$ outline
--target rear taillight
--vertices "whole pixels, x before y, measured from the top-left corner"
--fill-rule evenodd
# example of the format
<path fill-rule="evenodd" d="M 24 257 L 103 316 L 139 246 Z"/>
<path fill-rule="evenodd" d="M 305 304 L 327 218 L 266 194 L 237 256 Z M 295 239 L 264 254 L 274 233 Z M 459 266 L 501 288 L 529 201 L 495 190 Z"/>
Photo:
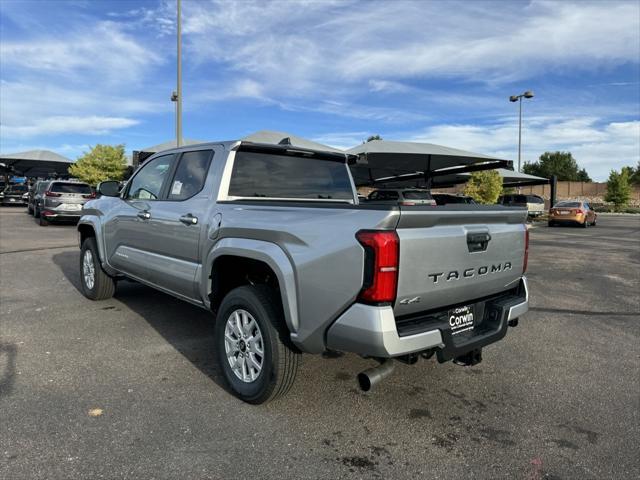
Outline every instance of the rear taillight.
<path fill-rule="evenodd" d="M 525 226 L 525 238 L 524 245 L 525 249 L 524 253 L 523 270 L 523 275 L 526 271 L 528 266 L 529 244 L 529 230 L 527 226 Z"/>
<path fill-rule="evenodd" d="M 582 215 L 584 214 L 583 210 L 579 209 L 577 209 L 575 213 L 577 214 L 575 215 Z"/>
<path fill-rule="evenodd" d="M 415 206 L 416 204 L 415 202 L 409 201 L 403 201 L 399 203 L 401 204 L 399 205 L 404 206 Z"/>
<path fill-rule="evenodd" d="M 363 283 L 363 288 L 358 298 L 360 302 L 377 304 L 384 303 L 393 303 L 396 297 L 399 259 L 399 239 L 395 231 L 370 231 L 365 230 L 357 232 L 356 237 L 365 250 L 365 265 Z"/>
<path fill-rule="evenodd" d="M 88 199 L 92 199 L 96 198 L 96 194 L 97 193 L 93 192 L 90 194 L 83 194 L 82 197 Z"/>
<path fill-rule="evenodd" d="M 52 191 L 48 191 L 44 193 L 46 194 L 45 195 L 49 197 L 60 197 L 61 195 L 60 193 L 50 192 Z"/>

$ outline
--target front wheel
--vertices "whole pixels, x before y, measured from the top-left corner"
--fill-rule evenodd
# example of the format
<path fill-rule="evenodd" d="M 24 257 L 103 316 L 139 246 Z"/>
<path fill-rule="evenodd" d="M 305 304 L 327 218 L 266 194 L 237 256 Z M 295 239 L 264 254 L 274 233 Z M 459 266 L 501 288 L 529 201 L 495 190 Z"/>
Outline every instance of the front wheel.
<path fill-rule="evenodd" d="M 82 293 L 88 298 L 94 300 L 102 300 L 110 298 L 115 294 L 115 280 L 103 271 L 99 261 L 97 245 L 94 237 L 85 238 L 81 248 L 80 263 L 80 276 L 82 288 Z"/>
<path fill-rule="evenodd" d="M 278 297 L 270 287 L 259 286 L 243 286 L 230 291 L 222 302 L 218 311 L 215 327 L 215 340 L 219 363 L 226 379 L 234 394 L 245 402 L 256 404 L 262 404 L 284 395 L 288 392 L 294 383 L 301 355 L 289 347 L 288 332 L 285 324 L 281 305 Z"/>

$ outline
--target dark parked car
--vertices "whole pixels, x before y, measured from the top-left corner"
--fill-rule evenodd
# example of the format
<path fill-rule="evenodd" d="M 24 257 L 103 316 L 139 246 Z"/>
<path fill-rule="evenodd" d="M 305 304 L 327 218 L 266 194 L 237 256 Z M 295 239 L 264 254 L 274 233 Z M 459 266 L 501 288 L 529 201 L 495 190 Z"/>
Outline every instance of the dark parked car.
<path fill-rule="evenodd" d="M 458 195 L 442 193 L 433 193 L 432 196 L 438 205 L 457 204 L 478 204 L 473 198 L 463 195 Z"/>
<path fill-rule="evenodd" d="M 46 180 L 42 180 L 35 183 L 29 191 L 28 200 L 28 214 L 35 214 L 36 206 L 42 207 L 44 193 L 50 182 L 51 181 Z"/>
<path fill-rule="evenodd" d="M 82 215 L 82 209 L 84 204 L 89 200 L 95 197 L 95 193 L 88 184 L 79 182 L 63 181 L 51 181 L 44 191 L 43 200 L 41 205 L 35 205 L 34 210 L 34 215 L 40 219 L 40 226 L 46 226 L 50 222 L 59 220 L 66 221 L 78 221 Z"/>
<path fill-rule="evenodd" d="M 27 185 L 23 184 L 11 184 L 4 189 L 0 195 L 0 203 L 3 205 L 10 205 L 23 206 L 27 204 L 28 190 Z"/>
<path fill-rule="evenodd" d="M 379 189 L 374 191 L 369 194 L 368 199 L 370 201 L 394 201 L 404 206 L 411 206 L 420 205 L 435 206 L 436 204 L 428 190 L 415 188 L 410 188 L 406 189 Z"/>

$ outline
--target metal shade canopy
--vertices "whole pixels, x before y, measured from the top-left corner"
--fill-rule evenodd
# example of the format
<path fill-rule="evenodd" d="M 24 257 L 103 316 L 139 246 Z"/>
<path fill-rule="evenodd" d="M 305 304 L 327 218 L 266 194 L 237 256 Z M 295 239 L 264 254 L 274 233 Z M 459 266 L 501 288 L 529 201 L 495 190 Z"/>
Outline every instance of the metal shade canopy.
<path fill-rule="evenodd" d="M 68 167 L 74 162 L 63 156 L 51 151 L 45 150 L 32 150 L 30 151 L 20 152 L 0 155 L 0 166 L 3 166 L 2 170 L 8 173 L 32 177 L 46 177 L 54 175 L 68 176 Z"/>
<path fill-rule="evenodd" d="M 240 140 L 244 142 L 250 142 L 260 144 L 286 145 L 303 149 L 308 150 L 346 154 L 343 150 L 338 149 L 309 140 L 301 137 L 284 132 L 262 130 L 253 133 L 242 138 Z"/>
<path fill-rule="evenodd" d="M 423 180 L 427 186 L 433 186 L 439 183 L 436 177 L 449 176 L 467 172 L 492 169 L 503 167 L 512 168 L 512 162 L 485 155 L 433 144 L 423 143 L 374 140 L 347 150 L 347 153 L 359 156 L 356 164 L 351 166 L 352 173 L 357 186 L 371 186 L 382 183 L 395 185 L 401 183 Z"/>
<path fill-rule="evenodd" d="M 503 186 L 508 187 L 513 187 L 535 185 L 549 184 L 550 180 L 546 178 L 510 170 L 502 169 L 497 169 L 499 174 L 503 179 Z"/>
<path fill-rule="evenodd" d="M 166 150 L 172 149 L 177 147 L 177 143 L 176 140 L 173 140 L 136 150 L 138 152 L 150 153 L 152 154 Z M 196 140 L 189 139 L 181 141 L 181 146 L 201 144 L 207 142 Z"/>
<path fill-rule="evenodd" d="M 503 179 L 503 186 L 507 188 L 547 184 L 551 181 L 543 177 L 539 177 L 503 168 L 499 168 L 495 169 Z M 459 184 L 466 183 L 470 178 L 470 173 L 461 173 L 438 176 L 434 177 L 431 186 L 433 188 L 441 188 L 452 187 Z M 393 186 L 400 188 L 417 187 L 424 187 L 426 182 L 418 180 L 410 180 L 402 182 L 394 182 Z"/>

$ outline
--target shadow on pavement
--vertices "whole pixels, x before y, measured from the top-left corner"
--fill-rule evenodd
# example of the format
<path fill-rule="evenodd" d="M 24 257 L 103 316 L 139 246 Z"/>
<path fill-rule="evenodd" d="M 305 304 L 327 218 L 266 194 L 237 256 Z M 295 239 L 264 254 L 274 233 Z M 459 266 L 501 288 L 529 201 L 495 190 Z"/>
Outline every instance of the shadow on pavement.
<path fill-rule="evenodd" d="M 4 343 L 0 342 L 0 398 L 10 395 L 13 389 L 16 374 L 15 371 L 17 351 L 16 345 L 12 343 Z"/>
<path fill-rule="evenodd" d="M 141 317 L 181 354 L 208 377 L 225 390 L 229 391 L 217 362 L 213 332 L 214 318 L 212 313 L 149 287 L 130 281 L 124 280 L 118 282 L 114 299 Z M 62 252 L 53 256 L 53 260 L 76 290 L 81 291 L 79 272 L 79 252 Z"/>

